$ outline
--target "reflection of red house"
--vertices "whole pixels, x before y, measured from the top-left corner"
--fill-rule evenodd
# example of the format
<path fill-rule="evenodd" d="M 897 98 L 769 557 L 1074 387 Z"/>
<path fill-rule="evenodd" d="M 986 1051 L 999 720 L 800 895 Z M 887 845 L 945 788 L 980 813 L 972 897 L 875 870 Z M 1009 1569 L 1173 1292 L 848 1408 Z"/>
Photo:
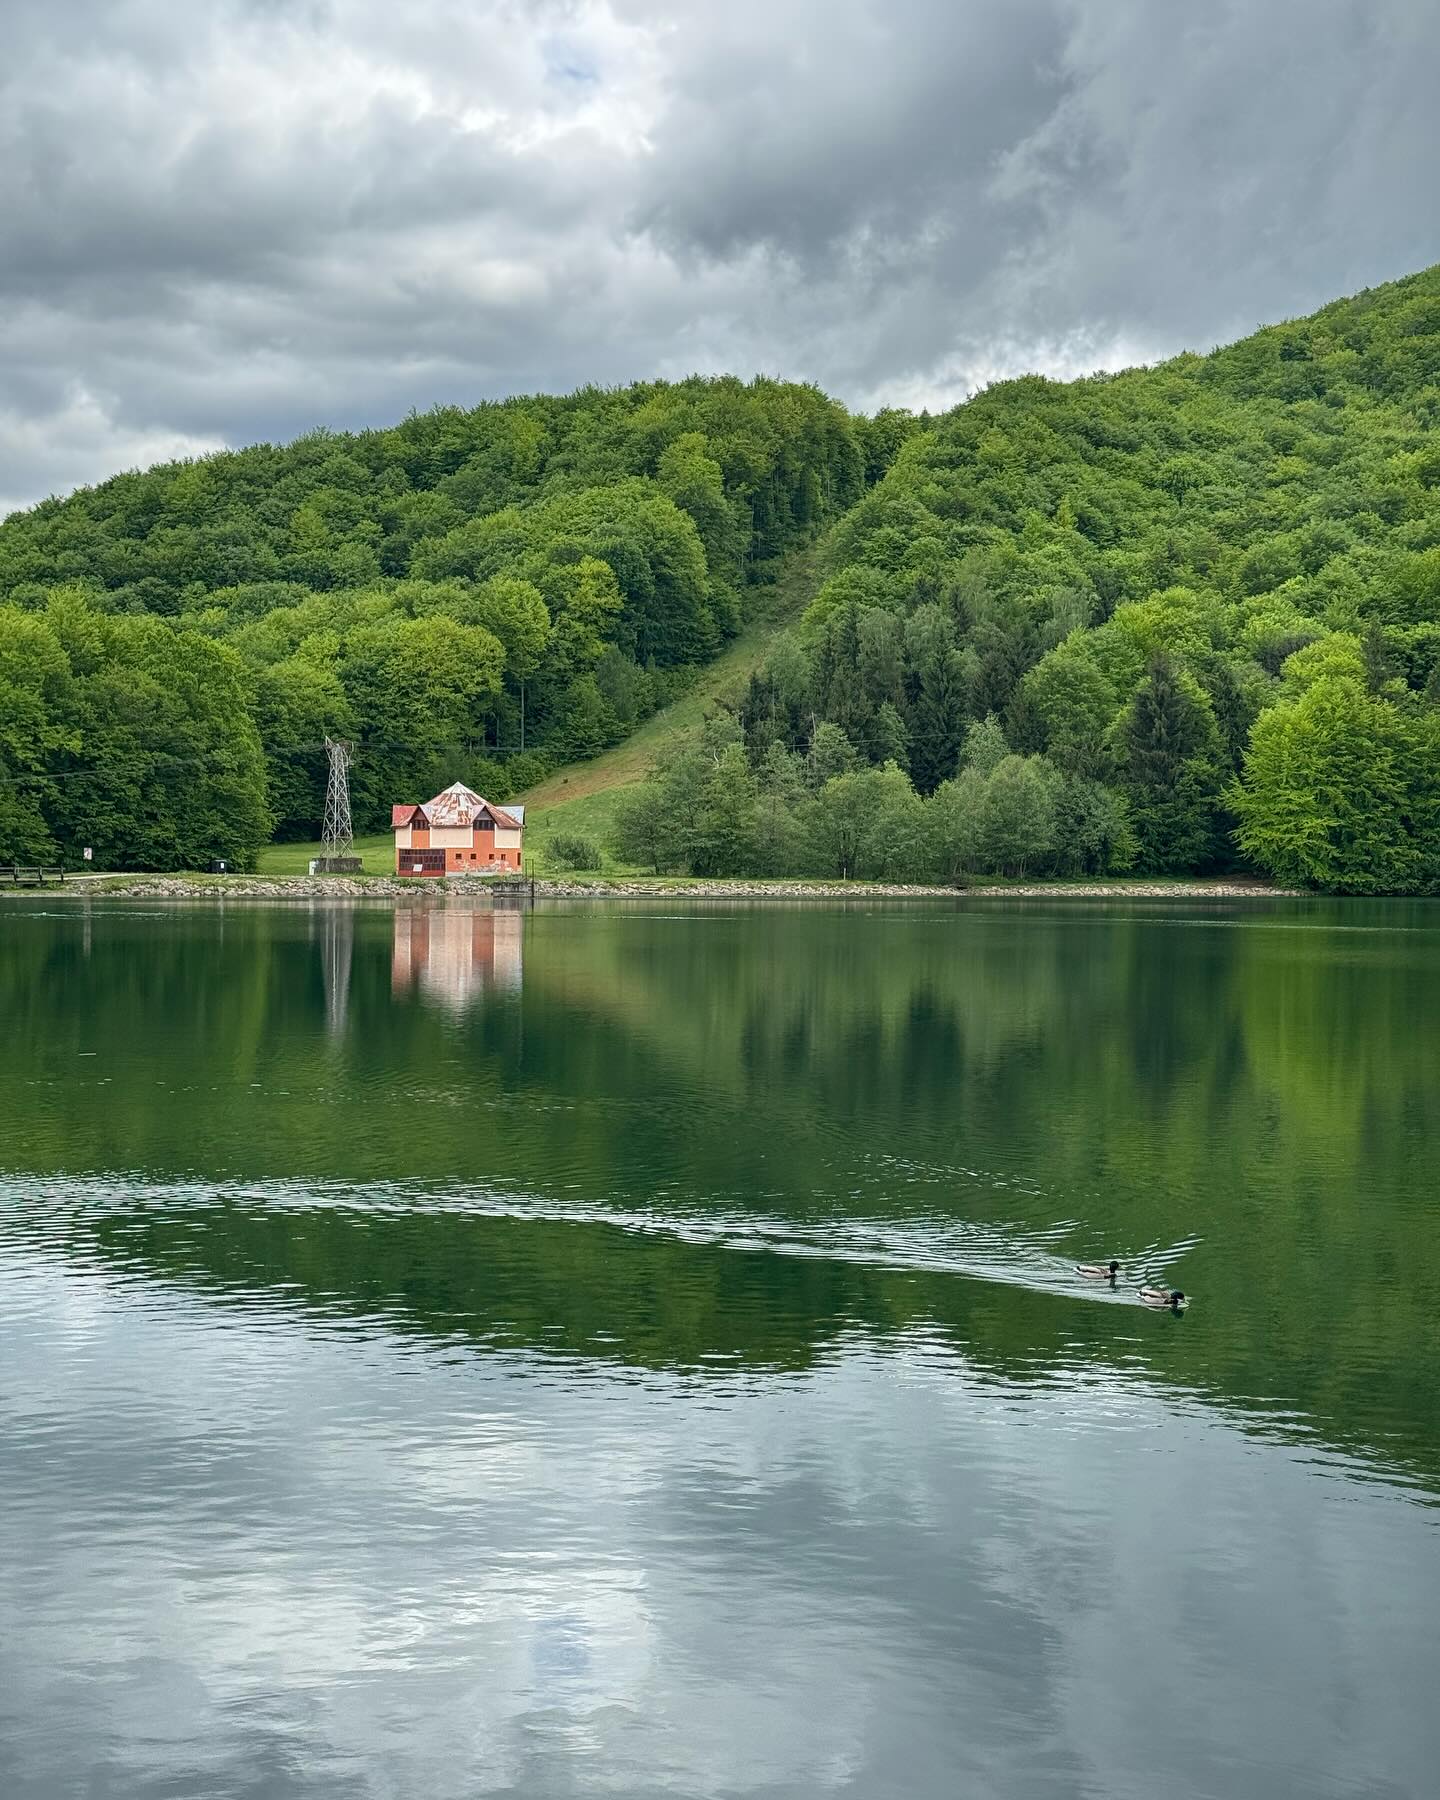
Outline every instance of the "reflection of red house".
<path fill-rule="evenodd" d="M 396 870 L 398 875 L 439 877 L 460 872 L 520 871 L 524 807 L 499 808 L 458 782 L 423 805 L 393 805 L 392 824 L 396 841 Z"/>
<path fill-rule="evenodd" d="M 460 1013 L 490 990 L 519 990 L 522 979 L 522 918 L 517 910 L 461 907 L 453 904 L 441 907 L 399 907 L 393 916 L 392 991 L 399 996 L 418 987 L 423 997 Z"/>

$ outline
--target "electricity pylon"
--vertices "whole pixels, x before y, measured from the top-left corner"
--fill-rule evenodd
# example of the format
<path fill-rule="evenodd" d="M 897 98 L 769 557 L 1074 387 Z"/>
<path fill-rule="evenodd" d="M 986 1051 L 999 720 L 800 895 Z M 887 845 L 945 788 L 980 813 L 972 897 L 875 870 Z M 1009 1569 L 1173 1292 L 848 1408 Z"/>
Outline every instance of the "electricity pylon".
<path fill-rule="evenodd" d="M 344 742 L 330 739 L 327 735 L 324 742 L 329 759 L 329 771 L 322 830 L 322 856 L 326 859 L 353 856 L 353 832 L 349 792 L 349 770 L 352 758 L 350 746 Z"/>

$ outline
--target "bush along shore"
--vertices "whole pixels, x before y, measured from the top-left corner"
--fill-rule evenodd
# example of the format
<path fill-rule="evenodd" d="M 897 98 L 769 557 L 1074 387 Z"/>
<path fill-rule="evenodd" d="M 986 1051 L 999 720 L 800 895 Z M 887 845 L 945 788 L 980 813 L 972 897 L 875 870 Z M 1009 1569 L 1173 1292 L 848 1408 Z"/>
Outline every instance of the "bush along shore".
<path fill-rule="evenodd" d="M 131 899 L 185 901 L 406 901 L 422 903 L 446 899 L 625 899 L 673 898 L 769 901 L 827 900 L 1110 899 L 1175 900 L 1300 897 L 1299 892 L 1244 880 L 1122 880 L 946 886 L 876 882 L 574 877 L 512 881 L 502 884 L 471 878 L 417 881 L 386 877 L 305 876 L 285 877 L 232 875 L 209 877 L 144 873 L 79 879 L 44 890 L 48 899 Z"/>

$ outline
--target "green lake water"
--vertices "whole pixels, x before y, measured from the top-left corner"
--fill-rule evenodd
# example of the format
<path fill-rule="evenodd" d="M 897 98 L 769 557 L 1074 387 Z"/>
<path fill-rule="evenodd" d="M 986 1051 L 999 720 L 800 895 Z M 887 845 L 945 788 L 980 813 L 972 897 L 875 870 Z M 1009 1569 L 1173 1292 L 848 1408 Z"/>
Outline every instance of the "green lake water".
<path fill-rule="evenodd" d="M 0 907 L 0 1794 L 7 1800 L 737 1796 L 1422 1796 L 1440 1780 L 1440 907 L 1397 903 L 794 905 L 186 907 L 36 897 Z M 1181 1318 L 1137 1303 L 1147 1277 L 1194 1296 Z M 1115 1254 L 1126 1270 L 1114 1291 L 1072 1267 Z"/>

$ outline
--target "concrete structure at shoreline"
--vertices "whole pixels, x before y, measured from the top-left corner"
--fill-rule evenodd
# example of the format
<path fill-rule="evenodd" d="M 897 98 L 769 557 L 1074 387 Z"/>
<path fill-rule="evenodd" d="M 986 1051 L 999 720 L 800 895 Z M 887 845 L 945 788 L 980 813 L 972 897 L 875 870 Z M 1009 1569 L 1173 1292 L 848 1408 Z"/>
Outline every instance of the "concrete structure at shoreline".
<path fill-rule="evenodd" d="M 494 805 L 458 781 L 423 805 L 392 805 L 392 826 L 396 842 L 396 875 L 403 877 L 441 878 L 453 874 L 503 871 L 518 873 L 522 866 L 524 806 L 504 808 Z"/>

